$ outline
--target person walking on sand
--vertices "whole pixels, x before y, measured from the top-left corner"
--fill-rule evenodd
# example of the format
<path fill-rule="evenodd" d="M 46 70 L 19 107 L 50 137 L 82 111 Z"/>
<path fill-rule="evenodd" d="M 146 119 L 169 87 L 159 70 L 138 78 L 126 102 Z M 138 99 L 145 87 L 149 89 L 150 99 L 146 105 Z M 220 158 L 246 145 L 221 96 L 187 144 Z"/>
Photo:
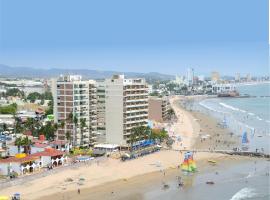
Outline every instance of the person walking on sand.
<path fill-rule="evenodd" d="M 77 193 L 80 194 L 80 188 L 78 188 Z"/>

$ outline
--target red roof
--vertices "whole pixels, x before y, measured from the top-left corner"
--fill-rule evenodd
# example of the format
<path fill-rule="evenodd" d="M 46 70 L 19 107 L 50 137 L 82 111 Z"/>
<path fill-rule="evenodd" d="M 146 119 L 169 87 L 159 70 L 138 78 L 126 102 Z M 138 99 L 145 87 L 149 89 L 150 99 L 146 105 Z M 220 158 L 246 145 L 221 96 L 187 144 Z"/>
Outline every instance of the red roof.
<path fill-rule="evenodd" d="M 26 157 L 22 158 L 11 157 L 4 159 L 0 159 L 0 163 L 15 163 L 13 162 L 17 163 L 21 163 L 33 161 L 38 159 L 38 156 L 34 156 L 33 154 L 31 155 L 27 155 Z"/>
<path fill-rule="evenodd" d="M 45 113 L 43 112 L 45 111 L 41 108 L 37 108 L 35 112 L 41 114 Z"/>
<path fill-rule="evenodd" d="M 34 156 L 40 156 L 38 157 L 45 156 L 52 156 L 50 157 L 55 156 L 60 156 L 64 155 L 64 152 L 51 148 L 46 148 L 44 151 L 40 152 L 38 152 L 31 155 Z"/>

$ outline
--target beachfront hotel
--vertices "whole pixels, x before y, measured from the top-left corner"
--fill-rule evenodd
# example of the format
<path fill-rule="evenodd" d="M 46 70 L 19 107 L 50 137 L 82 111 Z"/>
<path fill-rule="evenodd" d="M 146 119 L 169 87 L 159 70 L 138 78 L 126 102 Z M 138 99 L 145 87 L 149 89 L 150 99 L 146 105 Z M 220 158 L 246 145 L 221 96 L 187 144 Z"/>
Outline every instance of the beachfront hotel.
<path fill-rule="evenodd" d="M 64 127 L 59 127 L 56 136 L 57 140 L 66 140 L 66 133 L 69 132 L 71 137 L 71 141 L 72 145 L 77 146 L 85 146 L 94 145 L 96 141 L 97 127 L 97 100 L 96 83 L 94 80 L 90 80 L 84 81 L 81 76 L 77 75 L 70 75 L 66 76 L 61 76 L 57 79 L 52 80 L 52 90 L 54 101 L 54 119 L 55 123 L 61 123 L 61 121 L 65 121 Z M 69 118 L 71 112 L 78 120 L 77 124 Z M 83 119 L 85 119 L 85 125 L 83 128 L 81 121 Z"/>
<path fill-rule="evenodd" d="M 149 97 L 149 117 L 147 117 L 151 120 L 162 123 L 168 119 L 168 110 L 170 109 L 170 105 L 169 100 L 167 96 L 163 96 L 165 97 Z"/>
<path fill-rule="evenodd" d="M 106 142 L 106 136 L 105 138 L 106 133 L 105 118 L 105 84 L 104 80 L 98 80 L 96 81 L 97 93 L 97 128 L 98 136 L 97 140 L 99 143 L 103 143 Z"/>
<path fill-rule="evenodd" d="M 124 75 L 115 75 L 111 78 L 105 80 L 105 108 L 106 106 L 105 113 L 106 139 L 107 143 L 123 145 L 126 145 L 128 142 L 132 128 L 138 126 L 146 126 L 148 118 L 148 87 L 145 80 L 140 78 L 136 79 L 125 79 Z"/>

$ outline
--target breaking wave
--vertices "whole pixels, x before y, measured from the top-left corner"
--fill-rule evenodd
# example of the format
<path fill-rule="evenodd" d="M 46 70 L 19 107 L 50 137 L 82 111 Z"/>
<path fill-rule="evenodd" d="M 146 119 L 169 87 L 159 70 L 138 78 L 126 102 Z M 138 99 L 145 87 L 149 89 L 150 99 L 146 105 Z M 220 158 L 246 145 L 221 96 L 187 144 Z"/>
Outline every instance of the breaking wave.
<path fill-rule="evenodd" d="M 256 195 L 255 190 L 256 189 L 250 188 L 243 188 L 235 194 L 234 195 L 230 200 L 243 200 L 247 199 L 252 198 Z"/>
<path fill-rule="evenodd" d="M 227 104 L 220 102 L 219 104 L 224 107 L 235 111 L 239 111 L 245 113 L 247 112 L 244 110 L 242 110 L 240 109 Z"/>

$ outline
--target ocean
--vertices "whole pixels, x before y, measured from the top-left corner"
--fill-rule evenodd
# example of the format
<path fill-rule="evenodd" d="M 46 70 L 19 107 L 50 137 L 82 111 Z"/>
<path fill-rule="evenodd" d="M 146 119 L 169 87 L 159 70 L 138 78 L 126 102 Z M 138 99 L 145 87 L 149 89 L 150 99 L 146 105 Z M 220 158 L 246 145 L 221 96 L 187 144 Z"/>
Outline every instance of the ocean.
<path fill-rule="evenodd" d="M 186 186 L 182 188 L 178 187 L 176 178 L 166 182 L 170 187 L 166 190 L 162 189 L 161 184 L 156 184 L 149 192 L 144 192 L 143 196 L 145 200 L 172 200 L 176 199 L 181 200 L 245 200 L 269 200 L 270 196 L 269 191 L 269 161 L 263 160 L 258 161 L 243 161 L 242 163 L 234 164 L 227 164 L 223 163 L 216 166 L 210 166 L 206 172 L 197 172 L 192 175 L 182 177 Z M 210 185 L 206 184 L 206 182 L 211 180 L 216 184 Z"/>
<path fill-rule="evenodd" d="M 247 94 L 254 97 L 246 98 L 211 98 L 203 100 L 196 104 L 195 108 L 218 119 L 220 123 L 226 126 L 235 134 L 239 136 L 239 140 L 241 141 L 241 137 L 244 132 L 248 132 L 247 133 L 249 151 L 270 152 L 270 86 L 269 82 L 263 84 L 241 85 L 237 86 L 237 90 L 243 95 Z"/>

